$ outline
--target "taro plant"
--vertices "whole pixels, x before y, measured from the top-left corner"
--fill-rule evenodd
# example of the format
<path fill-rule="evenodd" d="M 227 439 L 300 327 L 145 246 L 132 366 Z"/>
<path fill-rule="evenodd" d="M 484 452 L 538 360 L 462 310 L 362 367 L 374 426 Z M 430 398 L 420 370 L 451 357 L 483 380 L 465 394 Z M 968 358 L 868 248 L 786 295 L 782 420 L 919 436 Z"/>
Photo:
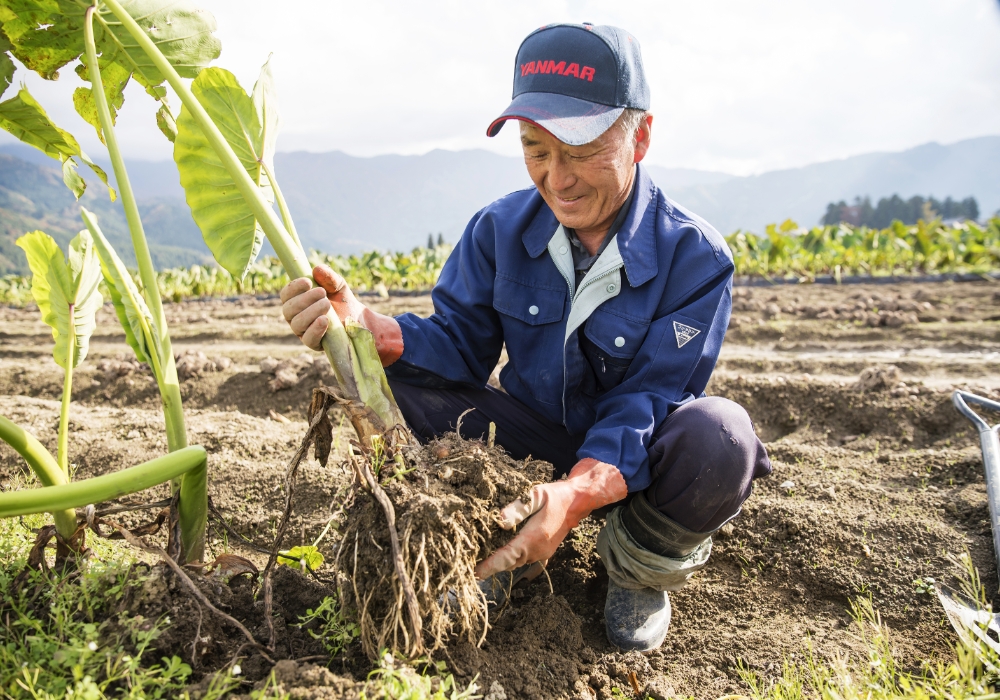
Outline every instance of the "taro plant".
<path fill-rule="evenodd" d="M 139 359 L 150 364 L 161 392 L 170 451 L 188 453 L 178 380 L 155 271 L 114 128 L 126 84 L 134 78 L 160 105 L 156 117 L 157 126 L 175 145 L 175 157 L 191 211 L 217 261 L 240 280 L 255 261 L 265 234 L 290 278 L 311 277 L 311 270 L 274 175 L 273 155 L 278 123 L 273 84 L 267 63 L 252 95 L 247 95 L 230 72 L 206 66 L 221 52 L 212 15 L 188 0 L 0 0 L 0 90 L 10 84 L 14 66 L 10 55 L 46 79 L 57 79 L 59 69 L 79 59 L 78 75 L 91 84 L 74 93 L 74 106 L 107 146 L 135 252 L 141 288 L 136 287 L 89 212 L 82 212 L 125 336 Z M 392 396 L 370 333 L 359 325 L 343 325 L 331 311 L 330 329 L 322 342 L 362 442 L 373 441 L 404 422 Z M 24 88 L 16 97 L 0 104 L 0 127 L 62 162 L 64 179 L 79 199 L 86 184 L 76 171 L 76 157 L 107 181 L 106 175 L 85 155 L 71 135 L 55 126 Z M 173 488 L 179 495 L 185 559 L 201 558 L 206 510 L 204 452 L 199 466 L 172 470 Z M 176 123 L 167 103 L 164 80 L 177 92 L 184 107 Z M 71 488 L 76 484 L 55 484 L 42 488 Z M 183 79 L 196 78 L 190 88 Z M 282 218 L 272 209 L 276 201 Z"/>
<path fill-rule="evenodd" d="M 265 234 L 290 278 L 312 277 L 310 262 L 297 236 L 292 218 L 274 173 L 273 158 L 279 122 L 274 85 L 268 62 L 264 66 L 251 95 L 246 93 L 232 73 L 217 67 L 203 69 L 188 88 L 135 21 L 118 13 L 115 0 L 105 1 L 161 70 L 182 101 L 183 107 L 177 122 L 174 156 L 192 215 L 217 261 L 237 279 L 242 280 L 255 262 Z M 348 412 L 363 444 L 405 423 L 392 395 L 369 331 L 353 323 L 343 324 L 332 310 L 323 346 L 343 395 L 349 400 Z M 276 202 L 281 215 L 280 219 L 271 206 Z M 232 197 L 233 189 L 238 190 L 242 198 Z"/>
<path fill-rule="evenodd" d="M 85 67 L 77 71 L 90 82 L 90 88 L 81 88 L 73 99 L 79 113 L 91 122 L 108 146 L 129 224 L 144 288 L 155 290 L 155 277 L 113 129 L 116 110 L 121 106 L 124 85 L 133 77 L 161 104 L 156 123 L 175 144 L 175 157 L 192 213 L 217 261 L 241 280 L 255 259 L 266 235 L 290 278 L 311 277 L 311 269 L 274 176 L 272 157 L 278 124 L 273 84 L 266 66 L 252 96 L 248 96 L 229 71 L 205 67 L 220 54 L 213 16 L 189 0 L 0 0 L 0 27 L 15 58 L 44 77 L 54 78 L 58 69 L 79 58 Z M 357 325 L 345 327 L 332 311 L 323 345 L 363 443 L 403 423 L 368 332 Z M 170 350 L 157 292 L 148 299 L 163 351 Z M 184 107 L 176 124 L 165 98 L 164 80 L 176 91 Z M 196 78 L 190 87 L 183 78 Z M 281 219 L 272 207 L 277 201 Z M 165 412 L 170 410 L 165 392 Z"/>
<path fill-rule="evenodd" d="M 175 129 L 166 99 L 163 77 L 114 17 L 98 4 L 64 0 L 0 0 L 0 90 L 10 84 L 14 66 L 9 53 L 45 79 L 56 79 L 60 68 L 79 58 L 78 75 L 91 83 L 74 92 L 74 105 L 80 115 L 95 127 L 98 137 L 108 148 L 135 252 L 142 290 L 138 289 L 88 211 L 82 214 L 100 261 L 100 267 L 128 341 L 139 359 L 149 364 L 158 383 L 164 411 L 169 451 L 185 452 L 187 440 L 176 368 L 153 265 L 134 197 L 114 131 L 117 110 L 122 107 L 124 86 L 133 78 L 160 104 L 156 123 L 171 140 Z M 142 19 L 162 50 L 158 54 L 190 78 L 219 54 L 219 44 L 212 34 L 216 25 L 211 15 L 183 1 L 134 0 L 125 4 Z M 57 127 L 24 87 L 15 98 L 0 103 L 0 127 L 62 162 L 65 182 L 79 199 L 86 185 L 77 172 L 76 157 L 88 165 L 107 183 L 106 174 L 87 157 L 71 134 Z M 182 534 L 182 555 L 185 560 L 201 559 L 207 510 L 206 473 L 203 457 L 200 463 L 170 474 L 174 492 L 180 494 L 179 512 Z M 113 200 L 117 195 L 109 188 Z"/>
<path fill-rule="evenodd" d="M 32 293 L 45 323 L 51 327 L 55 342 L 53 357 L 64 373 L 56 459 L 31 433 L 0 416 L 0 437 L 20 453 L 44 486 L 39 489 L 0 494 L 0 518 L 45 511 L 53 514 L 57 534 L 57 559 L 83 548 L 83 529 L 78 527 L 74 508 L 106 500 L 149 487 L 183 474 L 192 474 L 181 491 L 181 552 L 189 559 L 200 558 L 205 519 L 191 512 L 192 507 L 205 499 L 205 452 L 199 447 L 188 448 L 131 469 L 75 483 L 70 482 L 68 433 L 73 371 L 87 356 L 90 338 L 96 326 L 96 313 L 104 301 L 98 288 L 103 275 L 97 249 L 106 243 L 101 235 L 97 244 L 90 231 L 84 229 L 70 242 L 68 260 L 52 237 L 38 230 L 18 238 L 17 245 L 25 251 L 32 274 Z M 117 260 L 112 249 L 107 250 Z"/>
<path fill-rule="evenodd" d="M 98 288 L 101 277 L 100 267 L 90 234 L 84 230 L 70 242 L 68 262 L 55 241 L 43 232 L 35 231 L 19 238 L 16 243 L 25 252 L 32 274 L 32 294 L 44 321 L 51 328 L 55 342 L 53 357 L 64 372 L 64 378 L 58 430 L 58 460 L 52 460 L 51 454 L 34 441 L 28 450 L 34 459 L 28 460 L 39 479 L 46 486 L 69 484 L 68 433 L 73 371 L 87 356 L 90 338 L 96 326 L 96 313 L 104 301 Z M 71 510 L 53 510 L 60 546 L 76 550 L 76 516 Z M 18 428 L 4 419 L 0 426 L 0 434 L 9 442 L 17 437 Z M 26 435 L 20 439 L 28 447 Z"/>

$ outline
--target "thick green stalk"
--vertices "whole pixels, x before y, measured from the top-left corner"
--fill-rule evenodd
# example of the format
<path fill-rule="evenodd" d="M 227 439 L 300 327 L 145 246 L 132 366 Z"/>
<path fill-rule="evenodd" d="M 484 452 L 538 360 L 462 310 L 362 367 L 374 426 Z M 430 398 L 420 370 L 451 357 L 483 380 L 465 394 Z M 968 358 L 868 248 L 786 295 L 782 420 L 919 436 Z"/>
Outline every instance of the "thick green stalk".
<path fill-rule="evenodd" d="M 72 389 L 73 363 L 75 352 L 75 331 L 74 304 L 70 303 L 69 307 L 70 329 L 68 336 L 66 363 L 64 375 L 64 384 L 62 396 L 58 434 L 58 463 L 68 479 L 69 475 L 68 454 L 68 423 Z"/>
<path fill-rule="evenodd" d="M 312 272 L 305 252 L 285 228 L 241 163 L 218 128 L 173 67 L 139 25 L 116 0 L 102 0 L 166 79 L 202 130 L 258 221 L 290 278 L 312 278 Z M 390 395 L 385 397 L 380 381 L 363 381 L 364 393 L 360 390 L 353 371 L 352 348 L 346 329 L 332 310 L 328 315 L 329 326 L 323 341 L 323 347 L 330 361 L 339 385 L 348 397 L 364 401 L 375 411 L 387 428 L 403 422 L 402 416 Z"/>
<path fill-rule="evenodd" d="M 194 470 L 204 469 L 206 458 L 205 450 L 199 446 L 191 446 L 124 470 L 80 481 L 12 492 L 0 493 L 0 517 L 12 517 L 34 513 L 58 511 L 77 508 L 113 499 L 149 488 Z"/>
<path fill-rule="evenodd" d="M 201 462 L 182 476 L 178 504 L 178 516 L 181 532 L 181 563 L 197 562 L 204 560 L 205 538 L 208 511 L 207 492 L 207 462 L 203 457 Z"/>
<path fill-rule="evenodd" d="M 114 171 L 134 249 L 147 304 L 153 319 L 153 333 L 157 335 L 155 350 L 160 356 L 161 371 L 156 374 L 163 406 L 167 435 L 168 449 L 172 451 L 187 447 L 187 438 L 175 361 L 157 282 L 157 278 L 134 195 L 117 140 L 110 112 L 104 91 L 93 33 L 93 15 L 96 9 L 92 7 L 87 10 L 84 26 L 86 57 L 95 105 Z"/>
<path fill-rule="evenodd" d="M 10 421 L 0 416 L 0 438 L 14 449 L 24 458 L 43 486 L 59 486 L 69 484 L 69 479 L 53 456 L 32 434 Z M 77 520 L 75 512 L 71 509 L 55 509 L 49 511 L 53 514 L 58 532 L 67 542 L 75 532 Z"/>
<path fill-rule="evenodd" d="M 273 190 L 284 225 L 295 241 L 296 245 L 302 250 L 303 248 L 285 199 L 283 195 L 276 179 L 267 164 L 261 161 L 261 165 Z"/>

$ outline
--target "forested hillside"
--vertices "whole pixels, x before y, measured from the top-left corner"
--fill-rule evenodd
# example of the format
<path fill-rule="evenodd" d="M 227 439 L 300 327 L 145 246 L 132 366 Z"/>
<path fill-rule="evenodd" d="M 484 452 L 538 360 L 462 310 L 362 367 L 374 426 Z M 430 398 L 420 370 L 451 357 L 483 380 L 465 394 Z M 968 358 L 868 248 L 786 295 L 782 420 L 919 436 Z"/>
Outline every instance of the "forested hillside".
<path fill-rule="evenodd" d="M 63 183 L 59 169 L 46 164 L 31 162 L 0 152 L 0 274 L 27 273 L 27 264 L 23 252 L 13 244 L 18 237 L 31 230 L 42 230 L 51 235 L 63 246 L 84 226 L 79 215 L 81 205 L 97 214 L 103 230 L 128 264 L 135 263 L 120 202 L 111 202 L 106 188 L 92 180 L 79 203 Z M 210 258 L 182 198 L 148 198 L 140 200 L 140 208 L 155 264 L 161 268 L 210 262 Z"/>

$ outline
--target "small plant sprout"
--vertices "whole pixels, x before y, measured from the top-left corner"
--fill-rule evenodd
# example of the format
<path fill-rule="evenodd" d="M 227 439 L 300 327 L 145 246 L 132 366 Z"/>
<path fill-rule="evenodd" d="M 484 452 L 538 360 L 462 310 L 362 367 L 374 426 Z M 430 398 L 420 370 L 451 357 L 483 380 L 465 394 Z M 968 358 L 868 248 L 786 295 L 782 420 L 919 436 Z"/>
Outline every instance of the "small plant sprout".
<path fill-rule="evenodd" d="M 54 466 L 51 456 L 36 439 L 4 420 L 0 435 L 16 448 L 19 444 L 26 453 L 25 458 L 45 487 L 69 484 L 68 433 L 73 371 L 87 356 L 90 337 L 96 326 L 96 312 L 104 301 L 98 289 L 100 279 L 100 267 L 90 234 L 84 230 L 70 242 L 68 261 L 54 240 L 40 230 L 18 238 L 17 245 L 25 251 L 32 274 L 32 294 L 46 324 L 50 326 L 55 342 L 53 358 L 64 371 L 64 378 L 58 434 L 58 459 Z M 62 546 L 77 549 L 81 543 L 75 542 L 76 514 L 67 509 L 58 511 L 52 509 Z"/>
<path fill-rule="evenodd" d="M 308 627 L 307 632 L 314 638 L 322 641 L 326 650 L 331 658 L 354 641 L 359 635 L 359 629 L 356 624 L 348 622 L 343 616 L 339 603 L 335 598 L 329 596 L 324 598 L 316 609 L 308 609 L 305 615 L 300 617 L 299 628 Z"/>
<path fill-rule="evenodd" d="M 316 546 L 303 545 L 294 547 L 288 550 L 280 551 L 277 561 L 278 565 L 289 565 L 296 564 L 300 567 L 302 571 L 315 571 L 324 564 L 325 559 Z"/>

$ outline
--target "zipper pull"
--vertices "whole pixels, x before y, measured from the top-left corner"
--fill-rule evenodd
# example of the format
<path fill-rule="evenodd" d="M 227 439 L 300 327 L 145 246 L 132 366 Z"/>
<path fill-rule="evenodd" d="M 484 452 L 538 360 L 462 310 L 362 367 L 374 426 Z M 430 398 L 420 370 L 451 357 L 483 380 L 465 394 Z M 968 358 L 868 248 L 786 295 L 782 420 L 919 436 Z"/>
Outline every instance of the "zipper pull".
<path fill-rule="evenodd" d="M 602 373 L 606 373 L 605 359 L 603 356 L 599 356 L 601 360 L 602 368 Z"/>

